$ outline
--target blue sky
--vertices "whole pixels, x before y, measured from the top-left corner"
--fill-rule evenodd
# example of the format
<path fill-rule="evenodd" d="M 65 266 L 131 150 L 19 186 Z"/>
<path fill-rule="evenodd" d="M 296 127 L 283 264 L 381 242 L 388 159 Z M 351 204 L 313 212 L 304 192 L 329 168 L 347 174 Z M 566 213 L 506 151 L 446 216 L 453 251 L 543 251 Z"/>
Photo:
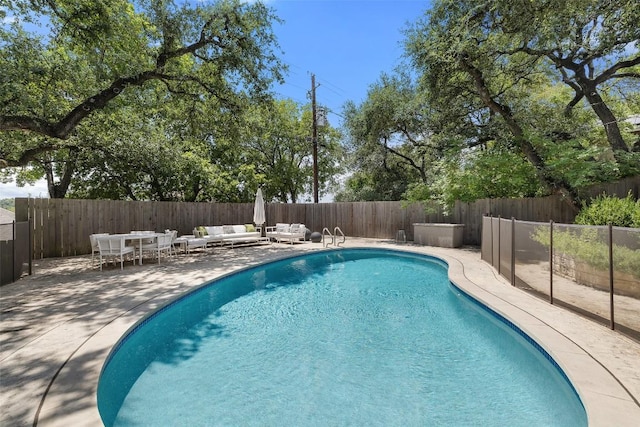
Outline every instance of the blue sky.
<path fill-rule="evenodd" d="M 412 0 L 276 0 L 268 3 L 285 22 L 273 27 L 284 55 L 284 62 L 290 67 L 287 83 L 275 89 L 278 94 L 304 104 L 311 101 L 307 96 L 311 88 L 311 73 L 316 74 L 316 84 L 320 84 L 316 91 L 317 103 L 340 115 L 343 104 L 349 100 L 359 104 L 365 99 L 370 85 L 377 81 L 382 72 L 390 72 L 403 61 L 403 31 L 409 23 L 416 22 L 429 7 L 429 1 Z M 341 120 L 339 116 L 331 113 L 328 118 L 332 126 L 340 125 Z"/>
<path fill-rule="evenodd" d="M 342 106 L 349 100 L 359 104 L 365 100 L 369 86 L 377 81 L 382 72 L 392 72 L 403 60 L 403 31 L 409 24 L 417 21 L 429 7 L 430 1 L 413 0 L 268 0 L 268 4 L 284 22 L 273 27 L 283 53 L 282 59 L 289 67 L 286 83 L 273 89 L 279 97 L 292 99 L 298 103 L 305 104 L 310 102 L 308 95 L 311 89 L 311 73 L 316 75 L 316 96 L 318 105 L 327 107 L 331 112 L 327 117 L 332 126 L 340 126 Z M 18 187 L 14 184 L 0 184 L 0 198 L 27 197 L 48 197 L 46 183 L 42 181 L 33 186 Z"/>

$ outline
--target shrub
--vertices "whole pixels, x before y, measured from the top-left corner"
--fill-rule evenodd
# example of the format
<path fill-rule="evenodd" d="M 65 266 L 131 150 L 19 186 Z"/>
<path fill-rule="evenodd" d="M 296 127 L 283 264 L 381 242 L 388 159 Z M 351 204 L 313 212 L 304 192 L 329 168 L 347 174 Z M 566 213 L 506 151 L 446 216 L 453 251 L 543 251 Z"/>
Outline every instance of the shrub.
<path fill-rule="evenodd" d="M 593 200 L 590 205 L 583 207 L 575 219 L 576 224 L 589 225 L 606 225 L 610 224 L 614 226 L 640 228 L 640 201 L 635 201 L 630 191 L 626 198 L 622 199 L 617 197 L 602 195 Z"/>
<path fill-rule="evenodd" d="M 564 254 L 574 259 L 585 263 L 604 272 L 609 269 L 609 251 L 605 229 L 585 228 L 554 232 L 553 240 L 554 252 Z M 640 279 L 640 257 L 637 249 L 614 244 L 613 248 L 614 258 L 614 269 L 620 272 L 630 274 Z M 547 247 L 551 245 L 548 227 L 537 227 L 530 237 Z"/>

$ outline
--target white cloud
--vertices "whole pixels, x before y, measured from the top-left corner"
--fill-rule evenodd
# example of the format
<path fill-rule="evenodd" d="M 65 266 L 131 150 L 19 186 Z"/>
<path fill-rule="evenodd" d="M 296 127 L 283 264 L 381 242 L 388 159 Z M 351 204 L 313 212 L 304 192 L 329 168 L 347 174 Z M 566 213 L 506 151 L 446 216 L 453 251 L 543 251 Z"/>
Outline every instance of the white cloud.
<path fill-rule="evenodd" d="M 14 16 L 6 16 L 1 20 L 2 25 L 9 25 L 14 23 L 17 22 L 17 18 Z"/>
<path fill-rule="evenodd" d="M 9 198 L 21 198 L 25 197 L 40 198 L 48 198 L 48 191 L 45 179 L 36 182 L 34 186 L 28 185 L 23 187 L 19 187 L 14 183 L 0 183 L 0 199 Z"/>

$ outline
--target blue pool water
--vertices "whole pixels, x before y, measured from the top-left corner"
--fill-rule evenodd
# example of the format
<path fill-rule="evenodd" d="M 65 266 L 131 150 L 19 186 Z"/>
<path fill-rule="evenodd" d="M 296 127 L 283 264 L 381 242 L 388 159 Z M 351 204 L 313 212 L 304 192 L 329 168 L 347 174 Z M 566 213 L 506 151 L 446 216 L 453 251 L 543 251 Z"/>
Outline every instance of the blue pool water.
<path fill-rule="evenodd" d="M 203 426 L 378 426 L 587 426 L 586 414 L 577 394 L 557 366 L 530 340 L 449 283 L 445 264 L 435 258 L 395 251 L 354 249 L 323 252 L 279 261 L 233 274 L 198 289 L 147 318 L 122 339 L 105 364 L 98 388 L 98 404 L 105 426 L 153 426 L 176 425 Z"/>

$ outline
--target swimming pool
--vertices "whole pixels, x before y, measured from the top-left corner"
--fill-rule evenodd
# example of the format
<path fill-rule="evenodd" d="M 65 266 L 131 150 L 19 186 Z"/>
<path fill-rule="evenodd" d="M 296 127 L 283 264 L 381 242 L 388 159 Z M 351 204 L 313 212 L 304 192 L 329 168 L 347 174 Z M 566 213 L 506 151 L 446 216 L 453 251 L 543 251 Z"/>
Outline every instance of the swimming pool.
<path fill-rule="evenodd" d="M 106 426 L 163 425 L 174 419 L 185 425 L 587 425 L 585 412 L 573 388 L 550 358 L 514 326 L 509 325 L 448 282 L 445 265 L 435 258 L 389 250 L 354 249 L 322 252 L 288 259 L 236 273 L 199 288 L 144 320 L 120 341 L 106 362 L 98 388 L 98 406 Z"/>

